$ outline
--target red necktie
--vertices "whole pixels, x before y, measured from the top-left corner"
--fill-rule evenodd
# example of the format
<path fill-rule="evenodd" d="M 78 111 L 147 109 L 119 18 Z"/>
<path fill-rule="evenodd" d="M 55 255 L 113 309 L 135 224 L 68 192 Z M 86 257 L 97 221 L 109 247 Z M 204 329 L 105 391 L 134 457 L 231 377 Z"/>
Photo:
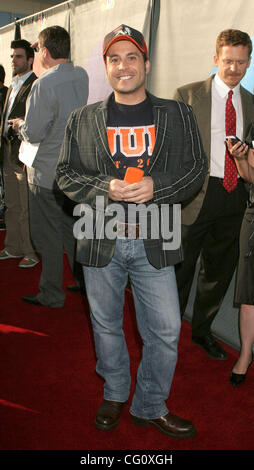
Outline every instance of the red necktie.
<path fill-rule="evenodd" d="M 237 170 L 234 161 L 231 157 L 226 146 L 225 157 L 224 177 L 223 184 L 224 188 L 230 193 L 236 188 L 237 184 Z M 236 114 L 235 109 L 232 102 L 232 97 L 233 91 L 230 89 L 226 103 L 225 118 L 225 124 L 226 136 L 231 136 L 236 135 Z"/>

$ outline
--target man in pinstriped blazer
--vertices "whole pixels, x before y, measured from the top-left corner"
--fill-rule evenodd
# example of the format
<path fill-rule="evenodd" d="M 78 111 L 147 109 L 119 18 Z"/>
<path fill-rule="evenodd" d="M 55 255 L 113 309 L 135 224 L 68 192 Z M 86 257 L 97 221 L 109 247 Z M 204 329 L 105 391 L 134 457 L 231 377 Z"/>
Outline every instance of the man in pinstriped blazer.
<path fill-rule="evenodd" d="M 145 90 L 145 79 L 150 67 L 146 45 L 142 33 L 124 24 L 105 36 L 103 50 L 107 77 L 114 91 L 106 101 L 87 106 L 73 112 L 69 119 L 56 172 L 56 178 L 59 186 L 70 199 L 82 204 L 79 211 L 83 216 L 77 234 L 78 241 L 77 256 L 83 267 L 93 326 L 97 358 L 97 371 L 104 379 L 104 399 L 98 410 L 94 424 L 100 430 L 111 430 L 118 425 L 123 408 L 129 398 L 130 384 L 129 357 L 122 327 L 125 285 L 129 274 L 133 291 L 138 328 L 143 341 L 143 353 L 137 376 L 137 383 L 130 410 L 134 424 L 146 427 L 151 424 L 167 435 L 177 437 L 191 437 L 195 432 L 195 427 L 191 421 L 179 417 L 169 412 L 165 402 L 168 397 L 177 359 L 177 349 L 180 327 L 180 317 L 174 267 L 182 258 L 181 246 L 165 245 L 161 231 L 156 237 L 153 232 L 162 221 L 172 228 L 173 206 L 195 194 L 203 183 L 207 170 L 207 164 L 194 115 L 190 106 L 154 97 Z M 130 183 L 127 176 L 130 169 L 142 172 L 142 180 Z M 134 209 L 141 206 L 144 210 L 133 218 Z M 163 217 L 163 207 L 168 209 L 169 219 Z M 147 224 L 144 231 L 144 213 Z M 91 220 L 92 228 L 88 230 Z"/>

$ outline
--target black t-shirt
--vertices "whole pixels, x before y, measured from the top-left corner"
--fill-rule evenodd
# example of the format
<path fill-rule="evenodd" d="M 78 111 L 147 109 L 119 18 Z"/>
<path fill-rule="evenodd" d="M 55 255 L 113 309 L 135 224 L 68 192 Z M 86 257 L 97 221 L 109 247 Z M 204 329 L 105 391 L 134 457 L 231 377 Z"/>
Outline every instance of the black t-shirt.
<path fill-rule="evenodd" d="M 0 88 L 0 118 L 1 118 L 4 105 L 4 103 L 5 101 L 8 88 L 6 86 L 2 86 L 4 87 Z"/>
<path fill-rule="evenodd" d="M 149 165 L 154 146 L 155 138 L 155 130 L 152 107 L 151 101 L 148 97 L 142 102 L 136 105 L 126 105 L 115 102 L 114 96 L 111 98 L 108 108 L 107 133 L 109 146 L 113 160 L 120 173 L 120 177 L 124 179 L 125 174 L 127 167 L 135 167 L 143 170 Z M 135 221 L 139 222 L 139 215 L 135 213 L 136 203 L 121 203 L 125 211 L 125 222 Z"/>
<path fill-rule="evenodd" d="M 148 97 L 142 102 L 136 105 L 125 105 L 117 103 L 113 97 L 109 103 L 108 114 L 107 130 L 109 147 L 114 161 L 121 174 L 123 180 L 128 166 L 144 169 L 149 166 L 150 160 L 153 150 L 155 139 L 155 129 L 151 102 Z"/>

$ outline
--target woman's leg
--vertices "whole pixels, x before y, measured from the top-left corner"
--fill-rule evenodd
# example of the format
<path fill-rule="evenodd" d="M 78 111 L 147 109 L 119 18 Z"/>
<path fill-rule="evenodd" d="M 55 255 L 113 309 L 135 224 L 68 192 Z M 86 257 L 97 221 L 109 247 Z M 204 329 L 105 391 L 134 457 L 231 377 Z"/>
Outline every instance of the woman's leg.
<path fill-rule="evenodd" d="M 254 305 L 242 304 L 240 311 L 240 326 L 241 346 L 240 355 L 236 363 L 233 368 L 232 372 L 239 374 L 245 374 L 252 359 L 252 349 L 254 342 Z"/>

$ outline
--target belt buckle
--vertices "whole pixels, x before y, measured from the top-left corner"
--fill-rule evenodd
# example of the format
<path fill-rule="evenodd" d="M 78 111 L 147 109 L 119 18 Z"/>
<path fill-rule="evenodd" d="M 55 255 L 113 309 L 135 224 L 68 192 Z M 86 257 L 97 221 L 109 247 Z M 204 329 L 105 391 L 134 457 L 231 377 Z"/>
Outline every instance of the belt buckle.
<path fill-rule="evenodd" d="M 139 225 L 133 224 L 128 224 L 121 222 L 118 221 L 117 224 L 117 237 L 120 238 L 124 238 L 135 239 L 139 238 L 140 234 L 140 229 Z"/>

